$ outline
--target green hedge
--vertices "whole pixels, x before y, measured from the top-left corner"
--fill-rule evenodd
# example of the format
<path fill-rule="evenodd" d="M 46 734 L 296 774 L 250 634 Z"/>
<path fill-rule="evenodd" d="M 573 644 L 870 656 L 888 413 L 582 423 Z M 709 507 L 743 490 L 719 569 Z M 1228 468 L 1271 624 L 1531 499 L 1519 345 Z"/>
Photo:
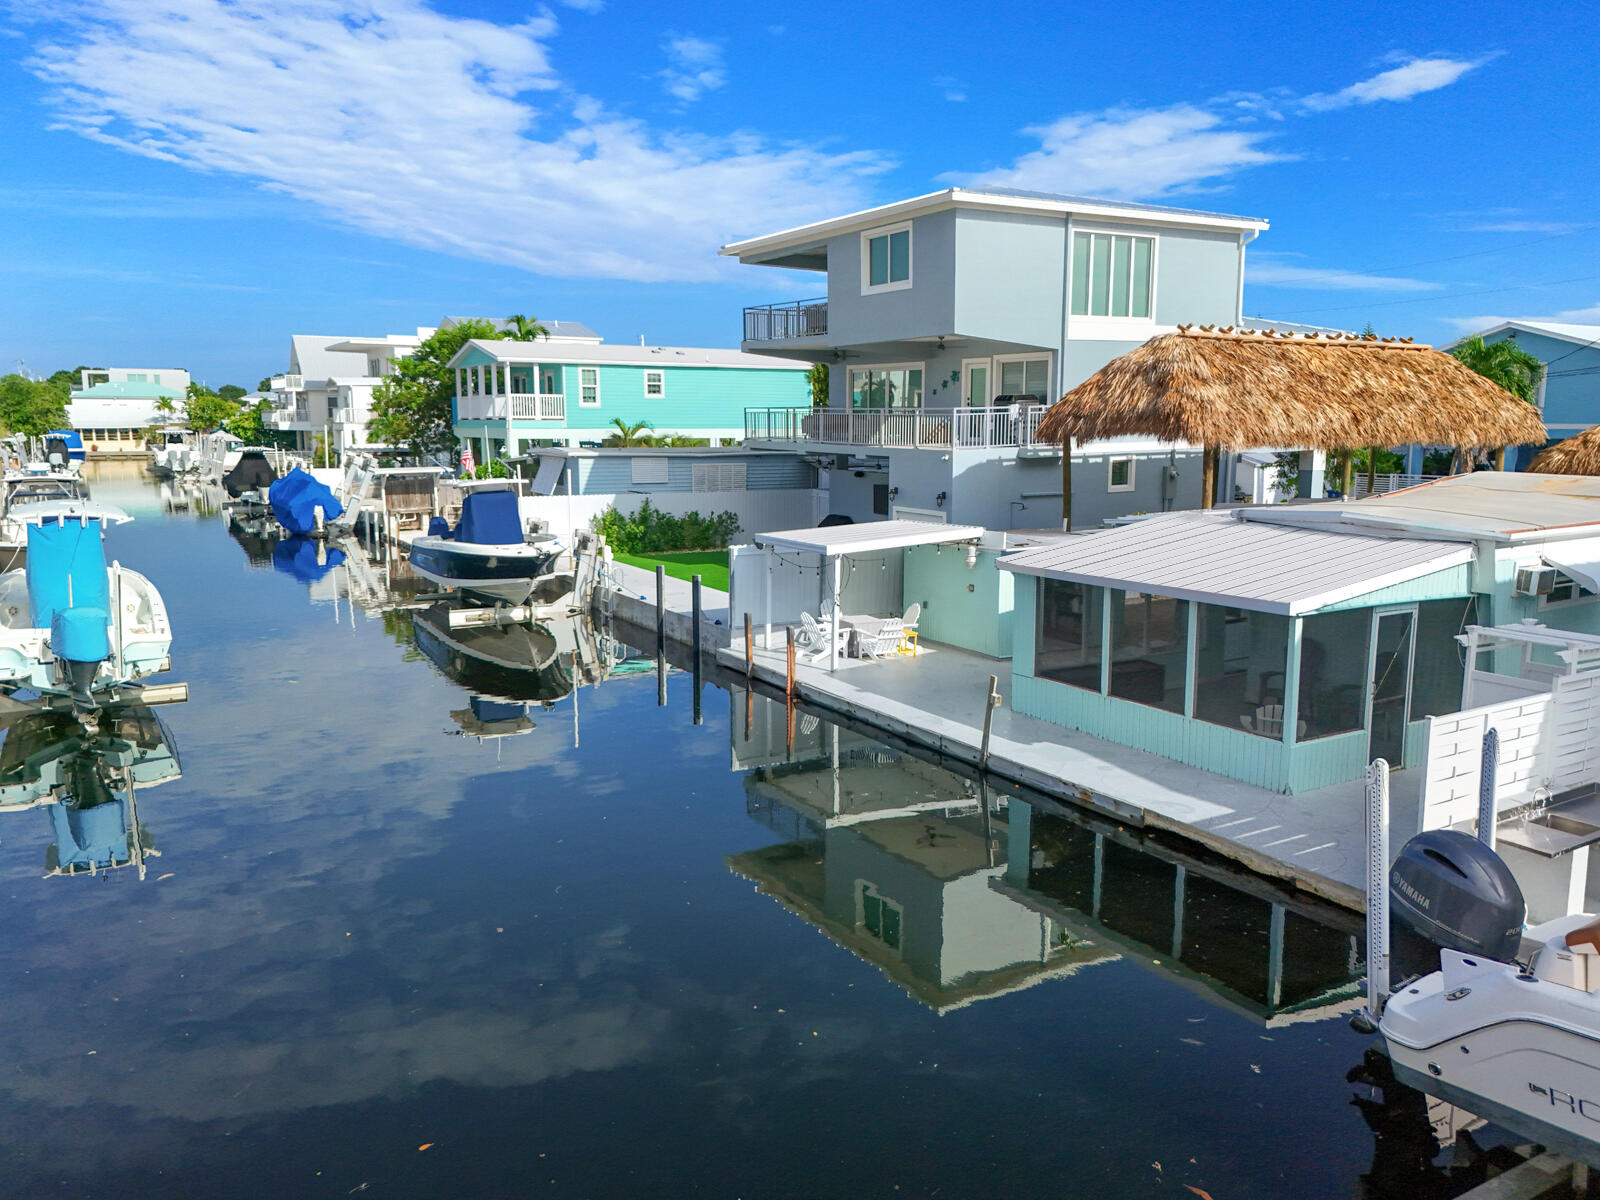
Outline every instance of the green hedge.
<path fill-rule="evenodd" d="M 612 505 L 594 519 L 593 527 L 615 551 L 628 554 L 647 554 L 672 551 L 722 549 L 739 529 L 740 522 L 735 512 L 727 511 L 707 516 L 692 511 L 680 517 L 660 511 L 646 499 L 634 515 L 625 515 Z"/>

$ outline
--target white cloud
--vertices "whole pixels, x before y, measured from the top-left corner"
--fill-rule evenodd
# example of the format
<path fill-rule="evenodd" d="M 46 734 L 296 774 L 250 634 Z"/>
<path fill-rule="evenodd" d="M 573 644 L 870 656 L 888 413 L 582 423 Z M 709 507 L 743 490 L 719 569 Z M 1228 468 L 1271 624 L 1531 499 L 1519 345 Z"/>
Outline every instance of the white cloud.
<path fill-rule="evenodd" d="M 1482 64 L 1483 60 L 1470 61 L 1443 57 L 1430 57 L 1411 60 L 1335 92 L 1314 94 L 1303 97 L 1299 103 L 1309 111 L 1326 111 L 1380 101 L 1400 101 L 1450 85 L 1466 73 Z"/>
<path fill-rule="evenodd" d="M 690 35 L 671 35 L 661 44 L 669 65 L 658 73 L 668 94 L 687 104 L 698 100 L 705 92 L 721 88 L 727 82 L 722 45 L 718 42 Z"/>
<path fill-rule="evenodd" d="M 1495 232 L 1563 234 L 1575 232 L 1584 227 L 1575 222 L 1527 220 L 1508 219 L 1461 226 L 1461 232 Z"/>
<path fill-rule="evenodd" d="M 659 133 L 564 87 L 546 48 L 557 27 L 548 12 L 513 26 L 439 14 L 418 0 L 177 0 L 153 7 L 140 0 L 86 0 L 70 7 L 39 9 L 30 69 L 52 85 L 57 126 L 123 150 L 201 170 L 235 174 L 315 205 L 356 229 L 428 249 L 558 275 L 657 281 L 723 277 L 730 267 L 713 253 L 722 242 L 865 205 L 867 177 L 884 169 L 882 155 L 822 152 L 811 146 L 775 145 L 753 134 L 701 137 Z"/>
<path fill-rule="evenodd" d="M 1194 189 L 1245 168 L 1292 158 L 1261 147 L 1267 132 L 1228 127 L 1220 114 L 1187 104 L 1155 110 L 1118 109 L 1070 115 L 1023 132 L 1040 140 L 1040 148 L 1020 156 L 1011 168 L 979 175 L 955 177 L 955 181 L 1122 198 L 1157 197 L 1176 191 Z"/>
<path fill-rule="evenodd" d="M 965 81 L 949 75 L 934 76 L 931 82 L 935 87 L 941 89 L 946 100 L 950 102 L 965 102 L 968 98 L 968 86 Z"/>
<path fill-rule="evenodd" d="M 1337 268 L 1305 267 L 1257 257 L 1246 262 L 1246 283 L 1256 286 L 1326 290 L 1428 291 L 1440 288 L 1440 284 L 1408 278 L 1366 274 Z"/>
<path fill-rule="evenodd" d="M 1600 302 L 1586 307 L 1564 310 L 1550 314 L 1534 316 L 1482 315 L 1439 318 L 1462 334 L 1478 332 L 1500 325 L 1508 321 L 1539 322 L 1561 324 L 1585 324 L 1600 325 Z"/>

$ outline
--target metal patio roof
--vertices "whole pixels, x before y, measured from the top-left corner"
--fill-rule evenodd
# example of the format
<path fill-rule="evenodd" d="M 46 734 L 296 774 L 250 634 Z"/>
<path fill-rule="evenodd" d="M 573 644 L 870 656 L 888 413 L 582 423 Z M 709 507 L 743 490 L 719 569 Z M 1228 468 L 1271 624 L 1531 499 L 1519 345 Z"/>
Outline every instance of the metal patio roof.
<path fill-rule="evenodd" d="M 874 552 L 888 549 L 978 540 L 985 532 L 982 527 L 896 519 L 864 523 L 760 533 L 751 538 L 756 545 L 819 554 L 825 557 Z"/>
<path fill-rule="evenodd" d="M 1409 539 L 1293 527 L 1239 519 L 1227 512 L 1185 512 L 1156 517 L 1006 556 L 998 562 L 1002 570 L 1285 615 L 1301 614 L 1473 560 L 1473 546 L 1464 542 Z"/>

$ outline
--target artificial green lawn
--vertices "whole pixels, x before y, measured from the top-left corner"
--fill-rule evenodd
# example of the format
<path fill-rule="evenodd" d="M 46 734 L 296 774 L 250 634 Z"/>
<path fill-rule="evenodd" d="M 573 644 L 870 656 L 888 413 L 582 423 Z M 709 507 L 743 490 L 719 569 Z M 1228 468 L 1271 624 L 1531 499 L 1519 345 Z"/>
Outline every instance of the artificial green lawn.
<path fill-rule="evenodd" d="M 688 582 L 694 574 L 701 574 L 703 586 L 725 592 L 729 589 L 728 554 L 726 550 L 675 552 L 650 555 L 614 554 L 616 560 L 653 572 L 658 564 L 665 566 L 667 575 Z"/>

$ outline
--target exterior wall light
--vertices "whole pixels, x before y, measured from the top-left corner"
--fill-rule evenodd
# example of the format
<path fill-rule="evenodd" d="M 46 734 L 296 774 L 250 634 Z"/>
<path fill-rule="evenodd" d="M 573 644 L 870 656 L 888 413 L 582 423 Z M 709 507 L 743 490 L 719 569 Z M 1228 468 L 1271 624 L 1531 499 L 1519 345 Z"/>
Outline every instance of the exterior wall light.
<path fill-rule="evenodd" d="M 941 490 L 935 498 L 936 507 L 942 508 L 947 498 L 947 492 Z"/>

